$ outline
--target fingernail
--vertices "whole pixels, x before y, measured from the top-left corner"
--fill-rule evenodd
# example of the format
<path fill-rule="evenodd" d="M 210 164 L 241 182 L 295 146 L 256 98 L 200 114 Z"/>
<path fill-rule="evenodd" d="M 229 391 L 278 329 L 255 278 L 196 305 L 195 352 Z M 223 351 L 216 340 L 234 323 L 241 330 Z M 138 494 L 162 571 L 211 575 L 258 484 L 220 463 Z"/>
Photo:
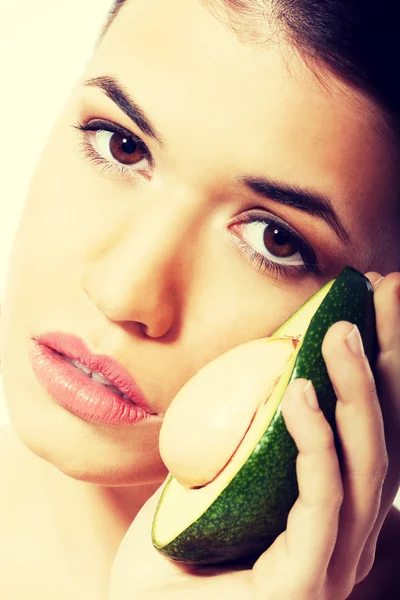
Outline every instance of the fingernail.
<path fill-rule="evenodd" d="M 373 289 L 376 290 L 376 289 L 381 282 L 384 278 L 384 276 L 380 276 L 373 284 Z"/>
<path fill-rule="evenodd" d="M 316 412 L 320 410 L 317 397 L 315 390 L 311 381 L 308 381 L 304 388 L 303 392 L 304 394 L 305 399 L 309 407 Z"/>
<path fill-rule="evenodd" d="M 347 344 L 352 353 L 356 356 L 361 357 L 365 356 L 363 344 L 361 336 L 358 329 L 356 325 L 353 325 L 353 328 L 346 338 Z"/>

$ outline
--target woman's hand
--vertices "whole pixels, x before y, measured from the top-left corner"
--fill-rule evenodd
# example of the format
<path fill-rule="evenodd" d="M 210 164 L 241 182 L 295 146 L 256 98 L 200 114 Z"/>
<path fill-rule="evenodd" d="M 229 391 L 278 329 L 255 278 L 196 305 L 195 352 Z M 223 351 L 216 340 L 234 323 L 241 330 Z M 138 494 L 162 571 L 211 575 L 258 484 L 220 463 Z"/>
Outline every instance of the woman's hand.
<path fill-rule="evenodd" d="M 170 562 L 153 548 L 150 536 L 152 521 L 161 489 L 146 503 L 131 526 L 120 547 L 114 562 L 111 577 L 109 600 L 222 600 L 343 600 L 349 597 L 356 583 L 365 578 L 372 566 L 378 534 L 398 489 L 400 469 L 396 449 L 400 433 L 400 331 L 400 273 L 393 273 L 378 283 L 375 301 L 380 352 L 377 364 L 376 380 L 385 417 L 384 425 L 373 376 L 363 352 L 358 331 L 348 322 L 335 323 L 326 334 L 322 350 L 338 399 L 336 414 L 337 427 L 343 452 L 342 466 L 340 471 L 331 429 L 320 410 L 315 406 L 316 398 L 312 385 L 305 393 L 305 380 L 297 380 L 289 386 L 283 402 L 282 409 L 286 424 L 298 447 L 297 471 L 299 487 L 299 496 L 288 517 L 287 528 L 251 568 L 189 567 Z M 369 276 L 373 283 L 379 276 L 372 272 Z"/>

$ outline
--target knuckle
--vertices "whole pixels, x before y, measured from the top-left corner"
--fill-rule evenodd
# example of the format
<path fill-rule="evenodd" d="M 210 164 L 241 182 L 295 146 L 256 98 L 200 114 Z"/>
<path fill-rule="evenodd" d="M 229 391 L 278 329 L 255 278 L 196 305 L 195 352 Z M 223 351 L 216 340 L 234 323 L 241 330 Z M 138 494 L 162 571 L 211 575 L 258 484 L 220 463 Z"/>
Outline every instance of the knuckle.
<path fill-rule="evenodd" d="M 323 515 L 324 520 L 337 521 L 341 509 L 343 504 L 344 495 L 341 489 L 336 490 L 325 489 L 327 490 L 318 491 L 315 495 L 311 497 L 307 494 L 300 491 L 296 505 L 302 510 L 311 511 L 316 516 Z"/>
<path fill-rule="evenodd" d="M 380 488 L 385 480 L 388 472 L 389 465 L 389 461 L 386 449 L 379 457 L 372 466 L 368 479 L 370 480 L 371 486 L 375 487 Z"/>
<path fill-rule="evenodd" d="M 334 435 L 332 431 L 326 431 L 321 435 L 320 444 L 320 451 L 331 461 L 337 458 L 337 450 Z"/>
<path fill-rule="evenodd" d="M 339 480 L 333 485 L 327 485 L 314 491 L 312 495 L 301 490 L 299 494 L 298 501 L 302 508 L 314 511 L 314 512 L 323 514 L 325 520 L 328 519 L 336 521 L 342 507 L 344 499 L 344 491 L 342 482 Z"/>
<path fill-rule="evenodd" d="M 324 450 L 330 453 L 336 453 L 335 439 L 334 436 L 333 431 L 328 422 L 324 418 L 319 434 L 319 438 L 320 444 Z"/>
<path fill-rule="evenodd" d="M 368 490 L 368 495 L 375 494 L 380 491 L 386 478 L 388 468 L 386 459 L 384 462 L 376 462 L 369 467 L 356 471 L 344 473 L 344 478 L 351 483 L 350 481 L 363 480 L 366 490 Z"/>

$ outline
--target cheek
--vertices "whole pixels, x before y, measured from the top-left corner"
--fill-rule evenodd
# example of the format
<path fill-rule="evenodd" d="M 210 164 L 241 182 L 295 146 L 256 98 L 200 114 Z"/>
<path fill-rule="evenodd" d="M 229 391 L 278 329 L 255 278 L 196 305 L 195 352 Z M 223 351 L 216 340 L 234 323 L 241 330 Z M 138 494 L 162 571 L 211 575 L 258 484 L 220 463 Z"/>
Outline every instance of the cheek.
<path fill-rule="evenodd" d="M 219 332 L 219 341 L 226 349 L 251 340 L 272 335 L 276 329 L 323 284 L 312 276 L 290 277 L 286 279 L 276 278 L 267 270 L 263 272 L 257 270 L 256 266 L 239 252 L 224 253 L 220 248 L 220 260 L 212 261 L 210 257 L 198 280 L 198 292 L 194 295 L 198 303 L 198 309 L 208 316 L 211 325 L 209 329 L 209 339 L 212 339 L 212 329 Z"/>
<path fill-rule="evenodd" d="M 196 282 L 198 287 L 193 290 L 186 308 L 187 317 L 182 333 L 180 342 L 173 357 L 180 369 L 171 368 L 170 388 L 166 397 L 172 399 L 183 385 L 200 369 L 211 361 L 232 348 L 249 341 L 269 336 L 311 296 L 321 286 L 314 282 L 308 282 L 293 286 L 273 284 L 267 276 L 264 281 L 253 274 L 241 281 L 235 278 L 235 270 L 229 275 L 226 268 L 221 268 L 214 278 L 210 278 L 211 264 L 207 275 L 199 273 Z M 169 403 L 163 407 L 165 411 Z"/>
<path fill-rule="evenodd" d="M 110 233 L 113 219 L 121 221 L 110 199 L 114 196 L 109 183 L 93 173 L 78 155 L 76 132 L 72 130 L 68 117 L 62 117 L 55 127 L 35 169 L 17 232 L 13 244 L 8 282 L 9 293 L 13 296 L 12 305 L 26 304 L 28 296 L 30 308 L 37 301 L 57 304 L 63 296 L 68 298 L 72 282 L 79 280 L 83 268 L 97 248 L 106 222 Z"/>

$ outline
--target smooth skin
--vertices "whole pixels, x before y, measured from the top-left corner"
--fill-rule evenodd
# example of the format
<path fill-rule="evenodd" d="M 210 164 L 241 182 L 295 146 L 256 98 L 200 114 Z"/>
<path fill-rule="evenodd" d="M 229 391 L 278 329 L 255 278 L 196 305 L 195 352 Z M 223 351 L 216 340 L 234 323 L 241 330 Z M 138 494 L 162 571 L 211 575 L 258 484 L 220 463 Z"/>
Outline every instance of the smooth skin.
<path fill-rule="evenodd" d="M 250 569 L 193 568 L 175 564 L 159 554 L 151 545 L 148 534 L 160 492 L 148 501 L 132 525 L 118 551 L 112 571 L 110 600 L 116 600 L 128 596 L 139 600 L 166 599 L 229 598 L 233 600 L 277 600 L 283 598 L 290 600 L 396 598 L 399 580 L 396 573 L 383 580 L 356 587 L 372 570 L 377 539 L 392 502 L 393 492 L 399 486 L 399 459 L 393 454 L 389 463 L 386 449 L 396 449 L 398 428 L 398 379 L 391 357 L 399 351 L 400 336 L 387 326 L 388 315 L 398 322 L 400 309 L 399 294 L 399 274 L 391 275 L 379 282 L 379 274 L 367 274 L 372 282 L 378 281 L 375 298 L 380 348 L 377 375 L 387 386 L 383 404 L 397 408 L 386 422 L 386 446 L 383 420 L 373 376 L 363 350 L 361 338 L 356 327 L 346 322 L 340 322 L 331 327 L 324 340 L 322 352 L 338 398 L 336 418 L 343 455 L 343 464 L 340 470 L 331 429 L 318 406 L 314 389 L 306 380 L 298 379 L 289 386 L 281 406 L 286 424 L 298 447 L 297 471 L 299 486 L 299 496 L 288 517 L 287 528 Z"/>
<path fill-rule="evenodd" d="M 399 175 L 393 143 L 374 102 L 329 72 L 322 63 L 306 61 L 274 28 L 266 45 L 244 45 L 224 22 L 211 14 L 198 0 L 137 0 L 127 3 L 92 56 L 53 129 L 34 174 L 13 248 L 2 314 L 1 355 L 3 384 L 12 426 L 1 436 L 0 477 L 8 496 L 0 498 L 0 553 L 5 575 L 0 578 L 0 596 L 8 598 L 109 599 L 158 597 L 190 599 L 206 592 L 212 598 L 282 598 L 282 594 L 312 600 L 322 587 L 324 600 L 341 600 L 369 571 L 378 533 L 385 518 L 374 568 L 364 583 L 362 600 L 377 599 L 398 573 L 389 562 L 400 555 L 390 536 L 399 531 L 397 510 L 389 510 L 399 485 L 399 336 Z M 375 295 L 381 352 L 377 376 L 378 394 L 387 421 L 386 442 L 390 468 L 385 478 L 386 455 L 380 414 L 365 360 L 349 355 L 344 340 L 351 325 L 342 323 L 331 329 L 323 350 L 339 396 L 338 425 L 347 458 L 342 485 L 327 426 L 319 413 L 308 408 L 299 389 L 293 389 L 285 401 L 285 418 L 300 450 L 299 462 L 301 493 L 285 533 L 257 564 L 255 570 L 215 577 L 195 577 L 159 557 L 148 544 L 156 491 L 167 475 L 157 447 L 162 418 L 176 393 L 201 367 L 233 346 L 272 334 L 304 301 L 348 264 L 376 279 L 384 275 Z M 80 335 L 94 353 L 110 354 L 132 373 L 157 417 L 131 426 L 106 427 L 88 422 L 67 411 L 44 391 L 34 376 L 29 357 L 30 339 L 50 330 Z M 342 225 L 341 233 L 322 217 L 257 194 L 242 183 L 248 175 L 328 197 Z M 131 120 L 98 86 L 85 85 L 85 80 L 112 75 L 150 118 L 160 140 Z M 138 145 L 138 159 L 130 163 L 110 125 L 124 128 L 127 136 L 138 136 L 147 147 L 151 160 Z M 283 248 L 264 233 L 283 223 L 295 233 Z M 78 131 L 76 126 L 95 124 L 99 132 Z M 95 162 L 86 155 L 89 146 L 100 155 Z M 384 498 L 380 506 L 379 489 L 384 479 Z"/>

